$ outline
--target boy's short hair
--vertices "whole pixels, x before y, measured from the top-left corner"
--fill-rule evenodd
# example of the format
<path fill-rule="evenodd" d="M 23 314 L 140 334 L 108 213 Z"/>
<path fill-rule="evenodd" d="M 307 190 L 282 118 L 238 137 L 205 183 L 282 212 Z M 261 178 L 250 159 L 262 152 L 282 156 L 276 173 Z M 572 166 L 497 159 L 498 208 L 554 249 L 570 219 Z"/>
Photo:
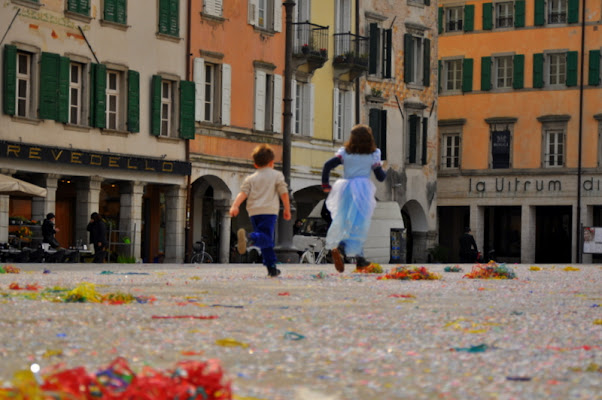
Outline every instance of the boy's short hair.
<path fill-rule="evenodd" d="M 276 158 L 273 149 L 269 145 L 265 144 L 261 144 L 256 147 L 255 148 L 252 154 L 253 160 L 255 164 L 259 167 L 263 167 L 267 165 Z"/>

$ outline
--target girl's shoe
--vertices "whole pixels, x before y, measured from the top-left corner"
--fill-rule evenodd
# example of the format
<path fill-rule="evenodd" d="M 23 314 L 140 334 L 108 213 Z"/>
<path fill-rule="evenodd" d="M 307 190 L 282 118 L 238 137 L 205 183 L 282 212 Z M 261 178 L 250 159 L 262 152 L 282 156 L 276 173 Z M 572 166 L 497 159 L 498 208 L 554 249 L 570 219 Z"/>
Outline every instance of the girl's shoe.
<path fill-rule="evenodd" d="M 277 268 L 274 266 L 270 267 L 268 267 L 268 277 L 278 277 L 281 273 L 281 271 Z"/>
<path fill-rule="evenodd" d="M 369 266 L 372 263 L 368 261 L 362 256 L 357 256 L 356 259 L 356 268 L 359 269 L 365 268 Z"/>
<path fill-rule="evenodd" d="M 339 247 L 338 247 L 331 250 L 331 254 L 335 268 L 340 273 L 344 272 L 344 254 L 341 248 Z"/>

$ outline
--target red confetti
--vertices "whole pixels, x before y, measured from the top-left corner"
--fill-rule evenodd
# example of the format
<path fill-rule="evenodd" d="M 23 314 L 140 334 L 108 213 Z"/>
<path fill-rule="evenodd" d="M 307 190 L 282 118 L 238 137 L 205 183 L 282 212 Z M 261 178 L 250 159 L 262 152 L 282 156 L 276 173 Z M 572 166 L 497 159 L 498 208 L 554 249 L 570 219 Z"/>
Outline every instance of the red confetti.
<path fill-rule="evenodd" d="M 290 296 L 290 293 L 288 292 L 282 292 L 277 294 L 279 295 L 277 296 Z"/>
<path fill-rule="evenodd" d="M 153 314 L 152 319 L 199 319 L 204 320 L 217 319 L 218 317 L 217 315 L 201 316 L 186 315 L 176 316 L 160 316 L 154 315 Z"/>
<path fill-rule="evenodd" d="M 392 294 L 387 297 L 400 298 L 415 298 L 415 296 L 411 294 Z"/>

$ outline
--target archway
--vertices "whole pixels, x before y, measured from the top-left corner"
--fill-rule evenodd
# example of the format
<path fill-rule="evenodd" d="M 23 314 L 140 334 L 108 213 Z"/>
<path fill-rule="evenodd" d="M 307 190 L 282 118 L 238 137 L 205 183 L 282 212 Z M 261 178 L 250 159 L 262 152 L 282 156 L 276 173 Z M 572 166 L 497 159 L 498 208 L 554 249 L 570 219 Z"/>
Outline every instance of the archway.
<path fill-rule="evenodd" d="M 406 262 L 410 263 L 421 262 L 426 262 L 428 258 L 426 246 L 426 238 L 428 230 L 428 224 L 426 215 L 422 207 L 418 201 L 414 200 L 410 200 L 402 207 L 402 216 L 404 219 L 404 223 L 406 230 Z"/>

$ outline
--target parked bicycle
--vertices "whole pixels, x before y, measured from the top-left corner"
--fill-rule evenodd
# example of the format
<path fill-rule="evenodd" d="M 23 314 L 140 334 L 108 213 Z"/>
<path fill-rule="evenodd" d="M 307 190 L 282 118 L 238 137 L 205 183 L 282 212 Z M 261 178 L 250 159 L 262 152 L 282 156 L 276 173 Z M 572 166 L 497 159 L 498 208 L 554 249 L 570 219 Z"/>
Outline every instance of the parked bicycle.
<path fill-rule="evenodd" d="M 321 248 L 317 255 L 315 250 L 316 244 L 309 244 L 307 249 L 301 254 L 300 259 L 300 263 L 321 264 L 327 263 L 330 261 L 326 258 L 329 256 L 329 250 L 326 248 L 324 239 L 320 238 L 319 240 L 321 243 Z"/>
<path fill-rule="evenodd" d="M 211 255 L 205 251 L 206 247 L 205 242 L 202 240 L 196 242 L 193 246 L 193 253 L 190 262 L 193 263 L 213 263 L 213 259 Z"/>

